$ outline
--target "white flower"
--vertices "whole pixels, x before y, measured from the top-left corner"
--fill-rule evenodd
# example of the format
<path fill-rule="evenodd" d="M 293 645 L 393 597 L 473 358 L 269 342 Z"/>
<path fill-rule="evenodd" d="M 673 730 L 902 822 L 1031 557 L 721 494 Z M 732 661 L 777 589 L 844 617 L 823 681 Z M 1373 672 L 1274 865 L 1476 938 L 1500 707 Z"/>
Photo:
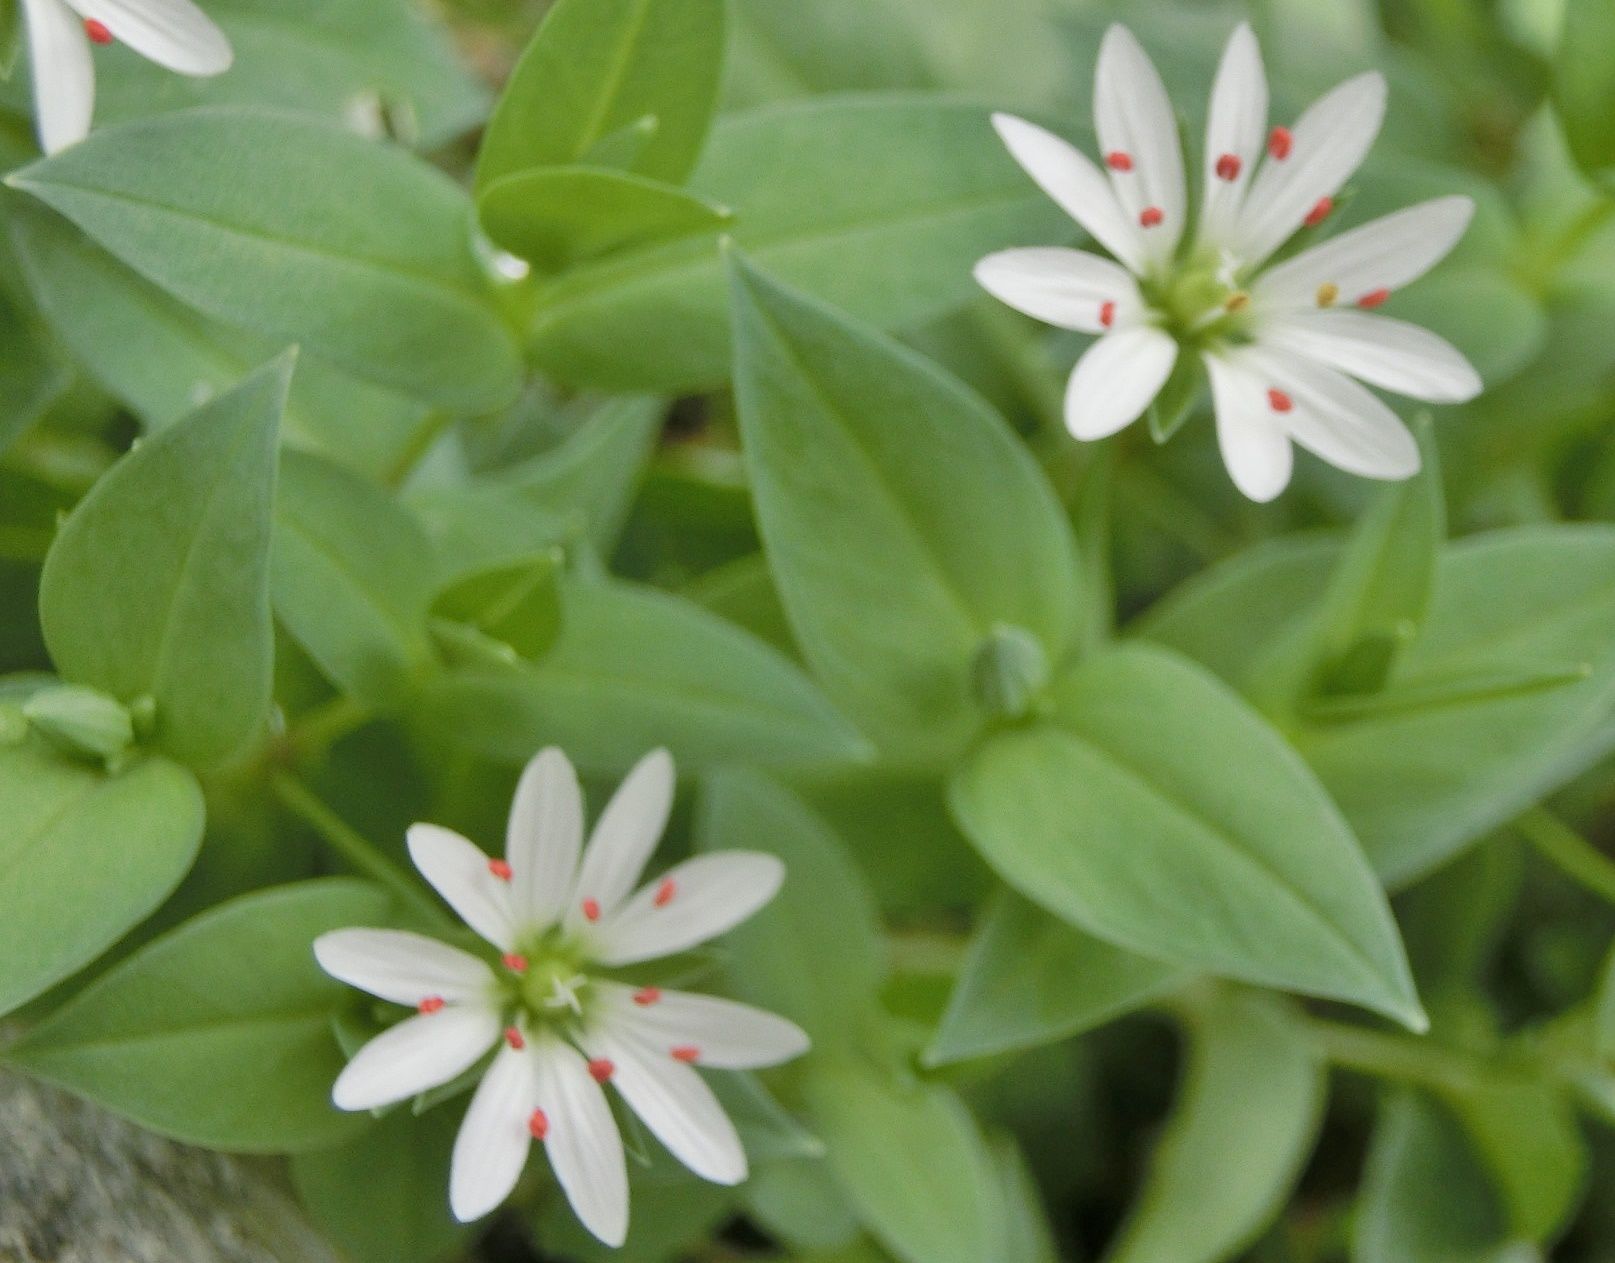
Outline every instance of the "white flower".
<path fill-rule="evenodd" d="M 464 1119 L 453 1152 L 450 1201 L 455 1217 L 467 1222 L 493 1211 L 514 1189 L 535 1139 L 543 1142 L 556 1178 L 585 1227 L 609 1245 L 623 1242 L 629 1215 L 623 1144 L 602 1087 L 609 1082 L 673 1155 L 705 1180 L 734 1185 L 746 1177 L 747 1160 L 732 1123 L 694 1066 L 744 1070 L 777 1065 L 806 1051 L 808 1037 L 787 1019 L 728 1000 L 626 983 L 614 971 L 702 944 L 748 918 L 771 899 L 783 881 L 784 865 L 770 854 L 731 851 L 691 858 L 634 892 L 668 817 L 674 789 L 673 761 L 663 750 L 636 765 L 604 810 L 584 851 L 582 799 L 575 771 L 560 750 L 545 749 L 527 766 L 509 818 L 505 859 L 491 859 L 467 839 L 435 825 L 415 825 L 407 838 L 417 868 L 468 925 L 500 954 L 498 969 L 473 954 L 420 935 L 392 930 L 344 929 L 321 936 L 313 946 L 320 965 L 336 978 L 417 1012 L 361 1047 L 334 1084 L 333 1099 L 344 1110 L 366 1110 L 398 1102 L 456 1079 L 497 1046 Z"/>
<path fill-rule="evenodd" d="M 172 71 L 193 76 L 212 76 L 229 69 L 233 54 L 226 36 L 189 0 L 22 0 L 27 24 L 40 142 L 47 155 L 83 139 L 90 130 L 94 98 L 94 69 L 91 44 L 122 42 L 141 55 Z"/>
<path fill-rule="evenodd" d="M 1371 313 L 1396 290 L 1422 275 L 1456 245 L 1474 209 L 1466 196 L 1441 197 L 1357 227 L 1271 267 L 1263 267 L 1293 235 L 1319 226 L 1378 134 L 1385 106 L 1386 84 L 1376 72 L 1349 79 L 1318 100 L 1291 125 L 1268 128 L 1268 92 L 1258 42 L 1242 24 L 1226 46 L 1211 97 L 1204 155 L 1204 188 L 1196 230 L 1190 232 L 1183 159 L 1173 110 L 1155 66 L 1130 32 L 1117 24 L 1106 32 L 1098 61 L 1093 112 L 1105 170 L 1062 139 L 1020 118 L 996 114 L 995 127 L 1020 165 L 1118 261 L 1060 247 L 1005 250 L 980 261 L 975 276 L 997 298 L 1047 323 L 1099 336 L 1072 371 L 1065 399 L 1066 425 L 1078 439 L 1106 438 L 1139 418 L 1161 391 L 1182 355 L 1199 355 L 1209 378 L 1222 454 L 1236 486 L 1253 500 L 1269 501 L 1289 483 L 1293 441 L 1349 473 L 1390 480 L 1411 476 L 1419 467 L 1418 447 L 1402 423 L 1363 383 L 1431 402 L 1460 402 L 1480 393 L 1481 379 L 1456 348 L 1419 326 Z"/>

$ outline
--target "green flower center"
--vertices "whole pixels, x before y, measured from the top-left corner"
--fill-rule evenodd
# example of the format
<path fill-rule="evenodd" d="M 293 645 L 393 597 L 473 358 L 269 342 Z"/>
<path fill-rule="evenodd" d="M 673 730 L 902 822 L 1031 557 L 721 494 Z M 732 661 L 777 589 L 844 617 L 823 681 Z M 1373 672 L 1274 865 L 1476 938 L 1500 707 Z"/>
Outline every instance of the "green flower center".
<path fill-rule="evenodd" d="M 506 1006 L 534 1032 L 544 1028 L 574 1027 L 587 1012 L 591 998 L 591 981 L 586 969 L 587 958 L 577 943 L 556 932 L 551 932 L 535 942 L 523 945 L 522 949 L 505 956 L 502 962 L 503 996 Z"/>
<path fill-rule="evenodd" d="M 1162 328 L 1186 349 L 1196 350 L 1222 341 L 1248 339 L 1249 294 L 1242 290 L 1231 287 L 1218 275 L 1222 269 L 1213 263 L 1201 261 L 1176 270 L 1167 276 L 1143 280 L 1141 287 L 1145 300 L 1158 317 Z"/>

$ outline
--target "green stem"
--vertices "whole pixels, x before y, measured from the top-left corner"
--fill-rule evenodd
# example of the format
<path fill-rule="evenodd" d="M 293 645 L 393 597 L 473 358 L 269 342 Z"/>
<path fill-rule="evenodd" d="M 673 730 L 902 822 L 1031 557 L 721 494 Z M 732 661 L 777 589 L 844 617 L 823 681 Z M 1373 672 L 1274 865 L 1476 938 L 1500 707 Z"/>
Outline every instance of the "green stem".
<path fill-rule="evenodd" d="M 433 410 L 428 412 L 409 437 L 407 443 L 384 475 L 383 481 L 389 487 L 397 489 L 404 484 L 430 449 L 456 419 L 455 413 L 443 410 Z"/>
<path fill-rule="evenodd" d="M 299 780 L 282 771 L 272 776 L 270 784 L 276 796 L 286 808 L 310 827 L 332 851 L 359 873 L 388 888 L 410 907 L 438 924 L 454 924 L 445 911 L 402 869 L 353 829 Z"/>
<path fill-rule="evenodd" d="M 1516 828 L 1537 851 L 1563 873 L 1589 892 L 1615 905 L 1615 862 L 1546 809 L 1538 807 L 1530 810 L 1515 821 Z"/>
<path fill-rule="evenodd" d="M 1486 1066 L 1468 1054 L 1457 1052 L 1430 1041 L 1318 1019 L 1308 1019 L 1307 1029 L 1320 1053 L 1336 1066 L 1379 1078 L 1431 1088 L 1463 1090 L 1485 1075 Z"/>
<path fill-rule="evenodd" d="M 329 701 L 306 712 L 291 727 L 286 739 L 298 758 L 314 759 L 324 754 L 332 744 L 369 721 L 373 716 L 367 708 L 349 696 L 339 695 Z"/>

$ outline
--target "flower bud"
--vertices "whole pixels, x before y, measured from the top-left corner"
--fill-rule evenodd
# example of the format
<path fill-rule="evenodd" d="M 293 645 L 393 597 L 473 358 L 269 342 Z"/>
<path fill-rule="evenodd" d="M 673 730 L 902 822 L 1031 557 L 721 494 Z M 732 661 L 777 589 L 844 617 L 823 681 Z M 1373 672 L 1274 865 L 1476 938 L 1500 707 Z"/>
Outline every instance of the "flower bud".
<path fill-rule="evenodd" d="M 60 747 L 74 754 L 101 760 L 110 768 L 119 764 L 128 752 L 134 740 L 134 728 L 128 709 L 108 695 L 84 686 L 63 684 L 46 687 L 33 695 L 23 704 L 22 713 L 34 728 Z"/>
<path fill-rule="evenodd" d="M 1023 627 L 1002 625 L 995 628 L 977 650 L 972 666 L 972 684 L 978 703 L 993 716 L 1000 718 L 1020 718 L 1031 710 L 1049 681 L 1049 666 L 1046 654 L 1039 640 Z"/>

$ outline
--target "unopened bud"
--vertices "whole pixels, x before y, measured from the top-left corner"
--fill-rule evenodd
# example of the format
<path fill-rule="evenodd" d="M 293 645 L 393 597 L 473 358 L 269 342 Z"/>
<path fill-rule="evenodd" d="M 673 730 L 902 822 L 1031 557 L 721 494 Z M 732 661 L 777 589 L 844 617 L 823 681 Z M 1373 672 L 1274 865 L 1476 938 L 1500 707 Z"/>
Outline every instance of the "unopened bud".
<path fill-rule="evenodd" d="M 991 714 L 1000 718 L 1019 718 L 1031 710 L 1048 683 L 1050 674 L 1047 656 L 1039 640 L 1025 629 L 1017 626 L 1003 625 L 994 629 L 977 651 L 972 666 L 972 683 L 978 703 Z"/>
<path fill-rule="evenodd" d="M 134 727 L 129 711 L 115 699 L 94 689 L 77 685 L 64 684 L 47 687 L 32 695 L 23 705 L 22 712 L 34 729 L 70 753 L 103 761 L 109 767 L 116 766 L 126 755 L 134 741 Z"/>

